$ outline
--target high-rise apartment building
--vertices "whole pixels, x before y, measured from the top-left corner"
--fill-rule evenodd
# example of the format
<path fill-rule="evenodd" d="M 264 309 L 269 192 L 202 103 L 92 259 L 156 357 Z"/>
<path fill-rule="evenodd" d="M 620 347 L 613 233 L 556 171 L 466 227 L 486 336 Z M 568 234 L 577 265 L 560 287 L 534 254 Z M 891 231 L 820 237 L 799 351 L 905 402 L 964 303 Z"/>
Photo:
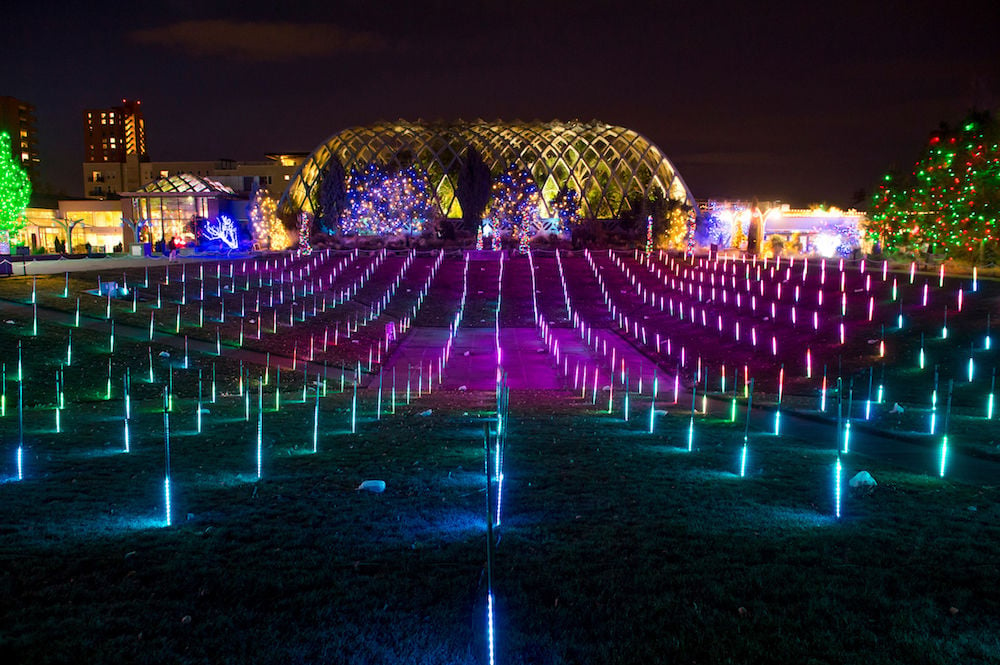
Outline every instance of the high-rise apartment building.
<path fill-rule="evenodd" d="M 91 175 L 85 186 L 85 195 L 89 198 L 106 198 L 120 191 L 131 191 L 142 185 L 140 164 L 149 161 L 146 145 L 144 120 L 140 101 L 123 100 L 121 106 L 101 109 L 88 109 L 83 112 L 85 147 L 84 173 Z"/>
<path fill-rule="evenodd" d="M 85 135 L 85 162 L 125 162 L 129 156 L 134 155 L 141 161 L 148 161 L 148 155 L 146 147 L 144 121 L 140 101 L 122 100 L 122 105 L 104 109 L 86 109 L 83 115 Z"/>
<path fill-rule="evenodd" d="M 11 151 L 13 157 L 27 172 L 33 182 L 37 179 L 40 161 L 37 144 L 37 135 L 35 115 L 35 107 L 31 104 L 9 96 L 0 96 L 0 131 L 7 131 L 11 140 Z"/>

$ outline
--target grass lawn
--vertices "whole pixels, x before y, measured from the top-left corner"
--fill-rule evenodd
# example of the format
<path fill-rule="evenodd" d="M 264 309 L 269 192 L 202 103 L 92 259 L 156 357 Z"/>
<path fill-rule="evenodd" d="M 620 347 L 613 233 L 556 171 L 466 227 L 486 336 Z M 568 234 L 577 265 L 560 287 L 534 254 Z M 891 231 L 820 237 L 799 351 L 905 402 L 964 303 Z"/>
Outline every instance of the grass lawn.
<path fill-rule="evenodd" d="M 0 342 L 7 371 L 6 415 L 0 423 L 0 659 L 5 663 L 486 663 L 486 514 L 483 423 L 495 414 L 494 393 L 448 391 L 425 395 L 376 420 L 374 390 L 360 390 L 359 434 L 349 434 L 352 392 L 334 383 L 320 402 L 318 452 L 312 453 L 314 397 L 302 398 L 302 373 L 283 372 L 281 410 L 274 411 L 274 375 L 264 390 L 261 479 L 256 476 L 256 406 L 247 421 L 239 392 L 237 352 L 192 355 L 191 369 L 178 367 L 179 358 L 154 356 L 155 383 L 147 382 L 149 342 L 124 336 L 116 342 L 111 399 L 106 399 L 107 333 L 101 326 L 73 328 L 74 364 L 65 370 L 67 406 L 55 433 L 55 381 L 70 328 L 48 323 L 31 335 L 30 309 L 3 307 Z M 844 491 L 842 518 L 834 518 L 834 454 L 826 441 L 751 432 L 746 478 L 738 477 L 742 426 L 698 416 L 694 452 L 686 452 L 687 414 L 666 404 L 651 436 L 644 416 L 625 422 L 564 391 L 512 392 L 504 474 L 504 505 L 493 573 L 498 663 L 987 663 L 1000 661 L 1000 513 L 996 490 L 911 472 L 854 453 L 844 456 L 843 481 L 864 468 L 880 482 L 870 495 Z M 459 261 L 447 260 L 420 316 L 429 324 L 451 318 L 462 273 Z M 503 322 L 531 326 L 527 269 L 515 264 L 505 270 Z M 499 272 L 472 264 L 466 326 L 485 325 Z M 160 392 L 173 364 L 176 396 L 170 421 L 173 526 L 164 526 L 164 424 Z M 14 371 L 19 340 L 25 361 L 25 480 L 14 480 L 18 433 Z M 557 315 L 562 296 L 553 263 L 542 262 L 538 307 Z M 219 383 L 216 402 L 205 399 L 202 433 L 196 433 L 197 368 L 207 377 L 214 363 Z M 132 374 L 131 453 L 123 453 L 123 369 Z M 380 294 L 400 264 L 388 262 L 367 287 Z M 30 293 L 30 280 L 0 282 L 0 297 Z M 355 490 L 362 481 L 385 480 L 383 494 Z M 573 260 L 574 294 L 584 291 L 583 267 Z M 287 329 L 270 338 L 279 350 L 292 336 Z M 600 312 L 598 292 L 583 311 Z M 430 264 L 413 265 L 421 284 Z M 413 303 L 400 292 L 400 312 Z"/>

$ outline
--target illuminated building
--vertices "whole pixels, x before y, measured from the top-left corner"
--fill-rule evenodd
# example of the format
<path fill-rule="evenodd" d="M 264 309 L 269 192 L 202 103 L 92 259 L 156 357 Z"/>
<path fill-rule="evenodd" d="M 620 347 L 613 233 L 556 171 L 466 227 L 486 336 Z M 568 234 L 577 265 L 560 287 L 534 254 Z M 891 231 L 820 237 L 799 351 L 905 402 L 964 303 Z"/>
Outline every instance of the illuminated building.
<path fill-rule="evenodd" d="M 28 103 L 9 96 L 0 96 L 0 131 L 7 131 L 11 139 L 11 152 L 14 159 L 27 173 L 33 184 L 36 183 L 40 161 L 37 144 L 37 134 L 35 114 L 35 107 Z"/>
<path fill-rule="evenodd" d="M 197 220 L 214 219 L 224 212 L 232 216 L 231 207 L 242 208 L 241 217 L 246 218 L 246 201 L 241 201 L 234 190 L 212 179 L 188 174 L 178 174 L 153 181 L 133 192 L 121 192 L 124 216 L 130 220 L 144 223 L 138 239 L 149 242 L 168 241 L 172 238 L 180 244 L 186 244 L 195 238 L 193 223 Z M 126 228 L 124 232 L 126 243 L 134 241 L 132 230 Z"/>
<path fill-rule="evenodd" d="M 721 248 L 730 247 L 747 251 L 752 226 L 756 226 L 758 240 L 756 253 L 773 256 L 776 249 L 784 254 L 817 254 L 822 256 L 847 255 L 859 247 L 863 251 L 870 249 L 862 238 L 861 230 L 868 224 L 865 214 L 852 209 L 844 211 L 834 207 L 824 208 L 816 206 L 804 209 L 793 209 L 790 205 L 778 202 L 712 199 L 699 201 L 700 218 L 711 223 L 711 230 L 702 231 L 702 241 L 716 244 Z"/>
<path fill-rule="evenodd" d="M 285 213 L 318 212 L 322 179 L 334 159 L 338 160 L 344 173 L 363 170 L 370 163 L 393 170 L 414 166 L 426 174 L 440 215 L 449 218 L 462 218 L 461 174 L 471 149 L 477 152 L 494 180 L 513 165 L 528 171 L 541 192 L 539 216 L 553 219 L 557 214 L 552 204 L 561 190 L 572 189 L 580 195 L 580 216 L 593 219 L 616 219 L 629 212 L 637 199 L 659 197 L 694 207 L 694 200 L 675 168 L 660 149 L 636 131 L 599 122 L 491 122 L 483 121 L 442 123 L 410 122 L 402 120 L 345 129 L 333 135 L 316 148 L 293 176 L 279 207 Z"/>
<path fill-rule="evenodd" d="M 141 182 L 140 163 L 149 161 L 145 135 L 145 124 L 139 100 L 131 102 L 123 99 L 122 105 L 103 109 L 88 109 L 83 111 L 85 161 L 84 166 L 85 184 L 84 193 L 86 197 L 103 199 L 114 195 L 117 191 L 137 189 Z"/>
<path fill-rule="evenodd" d="M 139 180 L 125 188 L 125 165 L 114 163 L 83 163 L 84 193 L 89 198 L 116 197 L 121 191 L 134 191 L 144 184 L 160 179 L 182 174 L 190 174 L 200 177 L 206 177 L 228 187 L 239 194 L 248 197 L 255 188 L 268 188 L 274 191 L 282 191 L 306 155 L 302 153 L 268 153 L 265 160 L 241 161 L 228 159 L 192 161 L 151 161 L 138 164 Z"/>

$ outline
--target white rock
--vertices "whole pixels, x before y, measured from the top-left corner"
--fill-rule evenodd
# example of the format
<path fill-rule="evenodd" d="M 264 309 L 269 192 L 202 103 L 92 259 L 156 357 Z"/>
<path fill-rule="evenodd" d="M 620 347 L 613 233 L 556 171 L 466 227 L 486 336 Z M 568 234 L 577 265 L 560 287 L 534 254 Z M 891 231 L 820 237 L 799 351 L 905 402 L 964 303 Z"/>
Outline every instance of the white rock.
<path fill-rule="evenodd" d="M 866 471 L 860 471 L 848 481 L 851 488 L 874 488 L 877 484 L 876 480 L 872 477 L 870 473 Z"/>
<path fill-rule="evenodd" d="M 423 411 L 416 415 L 423 417 L 426 417 L 432 415 L 432 410 L 430 409 L 426 409 L 428 410 Z"/>
<path fill-rule="evenodd" d="M 469 351 L 465 351 L 463 354 L 464 357 L 469 357 L 471 354 L 471 352 Z"/>
<path fill-rule="evenodd" d="M 466 385 L 462 385 L 457 389 L 461 392 L 464 392 L 468 390 L 467 386 Z"/>
<path fill-rule="evenodd" d="M 171 354 L 165 351 L 161 351 L 159 354 L 159 357 L 165 358 L 169 358 Z"/>
<path fill-rule="evenodd" d="M 894 403 L 893 407 L 890 411 L 890 413 L 902 413 L 904 412 L 904 408 L 899 405 L 899 403 Z"/>
<path fill-rule="evenodd" d="M 375 493 L 381 493 L 385 491 L 386 487 L 385 481 L 379 480 L 364 480 L 356 489 L 360 491 L 367 491 Z"/>

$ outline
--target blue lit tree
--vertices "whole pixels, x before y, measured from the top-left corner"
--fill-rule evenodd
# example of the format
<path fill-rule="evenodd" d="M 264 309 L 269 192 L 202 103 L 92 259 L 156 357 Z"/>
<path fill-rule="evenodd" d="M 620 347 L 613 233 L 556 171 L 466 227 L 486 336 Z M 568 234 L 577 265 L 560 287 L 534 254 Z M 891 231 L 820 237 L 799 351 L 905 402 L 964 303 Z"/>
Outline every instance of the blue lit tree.
<path fill-rule="evenodd" d="M 340 218 L 340 228 L 344 233 L 367 235 L 389 235 L 419 232 L 434 220 L 437 208 L 426 176 L 411 166 L 389 173 L 375 164 L 370 164 L 362 170 L 352 169 L 348 181 L 344 210 Z"/>
<path fill-rule="evenodd" d="M 492 220 L 493 228 L 510 231 L 517 230 L 520 237 L 530 235 L 537 226 L 539 219 L 540 192 L 531 174 L 513 164 L 497 180 L 493 186 L 493 195 L 485 217 Z"/>
<path fill-rule="evenodd" d="M 581 220 L 580 211 L 580 198 L 578 192 L 572 188 L 563 187 L 559 191 L 553 201 L 553 206 L 560 221 L 561 230 L 570 231 L 579 225 Z"/>

